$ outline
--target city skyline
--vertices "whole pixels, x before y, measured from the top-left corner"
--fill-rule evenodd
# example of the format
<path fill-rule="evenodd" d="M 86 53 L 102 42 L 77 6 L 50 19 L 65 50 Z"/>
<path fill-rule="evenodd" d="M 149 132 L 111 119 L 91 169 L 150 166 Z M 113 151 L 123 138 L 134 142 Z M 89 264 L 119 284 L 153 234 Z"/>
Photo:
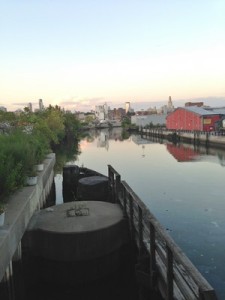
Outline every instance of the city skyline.
<path fill-rule="evenodd" d="M 5 106 L 9 110 L 21 109 L 29 103 L 38 103 L 38 99 L 43 99 L 44 105 L 58 105 L 66 109 L 87 111 L 106 102 L 112 107 L 117 107 L 126 102 L 139 103 L 141 109 L 141 103 L 151 106 L 162 103 L 166 104 L 171 94 L 174 104 L 201 98 L 211 99 L 211 105 L 225 102 L 225 21 L 224 17 L 225 9 L 225 2 L 221 0 L 209 1 L 201 0 L 197 1 L 191 0 L 186 2 L 174 0 L 168 2 L 164 0 L 154 1 L 117 0 L 104 2 L 87 0 L 81 1 L 60 1 L 42 0 L 38 1 L 18 0 L 1 2 L 0 35 L 1 44 L 0 55 L 0 106 Z"/>

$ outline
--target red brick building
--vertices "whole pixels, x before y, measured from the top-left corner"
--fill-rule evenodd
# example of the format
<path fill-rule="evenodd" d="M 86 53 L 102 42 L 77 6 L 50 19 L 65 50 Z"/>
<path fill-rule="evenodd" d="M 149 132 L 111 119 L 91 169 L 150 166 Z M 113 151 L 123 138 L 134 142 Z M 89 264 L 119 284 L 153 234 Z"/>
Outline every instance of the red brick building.
<path fill-rule="evenodd" d="M 167 129 L 181 130 L 202 131 L 215 131 L 215 122 L 221 119 L 221 117 L 225 116 L 225 109 L 210 108 L 206 108 L 194 106 L 187 107 L 181 107 L 176 109 L 166 117 L 166 125 Z"/>

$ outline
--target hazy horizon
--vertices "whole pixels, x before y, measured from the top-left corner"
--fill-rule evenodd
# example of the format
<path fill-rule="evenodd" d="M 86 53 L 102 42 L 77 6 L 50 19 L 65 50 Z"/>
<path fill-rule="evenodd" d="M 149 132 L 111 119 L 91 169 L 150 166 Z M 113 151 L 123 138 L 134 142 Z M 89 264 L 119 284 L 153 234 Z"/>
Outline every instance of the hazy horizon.
<path fill-rule="evenodd" d="M 217 107 L 221 107 L 221 106 L 225 107 L 225 97 L 207 97 L 205 98 L 183 99 L 175 100 L 175 102 L 172 98 L 172 102 L 175 108 L 177 107 L 184 106 L 186 102 L 203 102 L 205 106 Z M 131 108 L 135 111 L 141 110 L 143 109 L 145 110 L 149 108 L 155 108 L 153 107 L 159 108 L 165 105 L 167 105 L 168 101 L 168 99 L 164 101 L 145 101 L 135 102 L 129 101 L 130 103 Z M 77 111 L 82 112 L 90 112 L 90 111 L 95 109 L 95 105 L 90 105 L 87 104 L 82 106 L 82 105 L 79 106 L 79 110 L 75 109 L 71 104 L 67 102 L 68 103 L 64 103 L 64 106 L 57 103 L 53 105 L 58 105 L 63 109 L 67 110 L 71 110 L 73 112 Z M 125 108 L 125 103 L 126 101 L 120 103 L 116 103 L 104 101 L 106 102 L 98 103 L 96 105 L 101 105 L 105 103 L 111 108 L 109 109 L 117 108 L 121 108 L 119 107 Z M 9 110 L 6 104 L 6 106 L 1 103 L 0 102 L 0 106 L 3 106 L 7 108 L 7 111 L 15 111 L 18 109 L 24 109 L 24 107 L 28 106 L 28 103 L 25 102 L 21 103 L 14 104 L 15 108 Z M 39 105 L 38 101 L 32 103 L 32 107 L 34 111 L 36 109 L 40 106 Z M 51 103 L 46 104 L 44 100 L 42 98 L 45 108 L 49 106 Z"/>

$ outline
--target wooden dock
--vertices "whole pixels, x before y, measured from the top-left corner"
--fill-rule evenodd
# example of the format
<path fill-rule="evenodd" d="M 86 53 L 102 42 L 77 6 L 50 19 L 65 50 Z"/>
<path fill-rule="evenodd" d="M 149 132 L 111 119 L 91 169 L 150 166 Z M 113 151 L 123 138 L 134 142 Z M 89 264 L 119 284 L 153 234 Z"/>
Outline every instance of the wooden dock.
<path fill-rule="evenodd" d="M 164 300 L 216 300 L 217 298 L 215 291 L 187 257 L 170 236 L 156 218 L 126 182 L 121 180 L 120 174 L 109 164 L 108 169 L 109 185 L 112 197 L 112 202 L 119 203 L 123 211 L 124 216 L 128 218 L 131 236 L 138 249 L 139 263 L 136 270 L 137 279 L 149 289 L 159 291 Z"/>
<path fill-rule="evenodd" d="M 220 147 L 224 148 L 225 146 L 225 133 L 223 132 L 210 132 L 198 131 L 176 130 L 169 130 L 160 128 L 152 129 L 140 128 L 139 134 L 140 133 L 142 137 L 147 138 L 150 136 L 153 137 L 164 139 L 166 139 L 177 142 L 190 142 L 197 145 L 200 145 L 216 147 Z"/>

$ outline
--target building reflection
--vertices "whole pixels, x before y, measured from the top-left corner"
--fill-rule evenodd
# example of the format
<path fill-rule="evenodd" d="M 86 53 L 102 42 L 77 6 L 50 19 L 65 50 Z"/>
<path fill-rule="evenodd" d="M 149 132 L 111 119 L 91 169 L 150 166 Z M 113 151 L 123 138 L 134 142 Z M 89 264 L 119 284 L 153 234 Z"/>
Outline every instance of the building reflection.
<path fill-rule="evenodd" d="M 104 148 L 106 148 L 107 151 L 109 148 L 109 135 L 107 130 L 102 130 L 99 133 L 98 137 L 97 135 L 97 147 Z"/>
<path fill-rule="evenodd" d="M 117 140 L 121 141 L 123 140 L 122 133 L 122 128 L 115 128 L 111 129 L 105 128 L 106 129 L 96 130 L 93 134 L 95 135 L 97 142 L 97 147 L 103 147 L 107 149 L 108 151 L 109 147 L 109 142 L 110 140 L 114 140 L 117 141 Z"/>
<path fill-rule="evenodd" d="M 194 150 L 193 148 L 184 146 L 183 144 L 176 145 L 171 143 L 167 143 L 166 146 L 169 153 L 179 162 L 195 161 L 199 159 L 200 159 L 200 151 Z"/>
<path fill-rule="evenodd" d="M 108 152 L 110 145 L 110 140 L 116 141 L 120 141 L 127 140 L 141 147 L 141 154 L 142 158 L 146 158 L 146 145 L 161 143 L 159 144 L 165 144 L 167 151 L 179 162 L 191 162 L 204 161 L 206 160 L 211 162 L 218 163 L 218 161 L 221 166 L 225 166 L 225 150 L 220 148 L 212 148 L 206 147 L 202 145 L 197 145 L 185 143 L 174 144 L 170 142 L 164 140 L 158 139 L 152 137 L 144 138 L 138 134 L 129 134 L 124 139 L 124 134 L 122 128 L 116 128 L 110 129 L 106 128 L 104 129 L 89 131 L 89 134 L 85 141 L 88 143 L 92 143 L 95 139 L 97 148 L 105 148 Z"/>
<path fill-rule="evenodd" d="M 179 162 L 188 162 L 193 161 L 191 162 L 203 161 L 207 160 L 207 161 L 215 163 L 218 163 L 218 160 L 221 166 L 225 166 L 225 153 L 224 149 L 214 148 L 209 148 L 202 146 L 196 146 L 192 144 L 188 144 L 184 143 L 180 144 L 166 143 L 166 147 L 169 153 Z"/>
<path fill-rule="evenodd" d="M 131 138 L 132 142 L 133 142 L 138 145 L 154 144 L 154 142 L 150 141 L 152 140 L 142 138 L 142 136 L 140 135 L 131 135 Z"/>

